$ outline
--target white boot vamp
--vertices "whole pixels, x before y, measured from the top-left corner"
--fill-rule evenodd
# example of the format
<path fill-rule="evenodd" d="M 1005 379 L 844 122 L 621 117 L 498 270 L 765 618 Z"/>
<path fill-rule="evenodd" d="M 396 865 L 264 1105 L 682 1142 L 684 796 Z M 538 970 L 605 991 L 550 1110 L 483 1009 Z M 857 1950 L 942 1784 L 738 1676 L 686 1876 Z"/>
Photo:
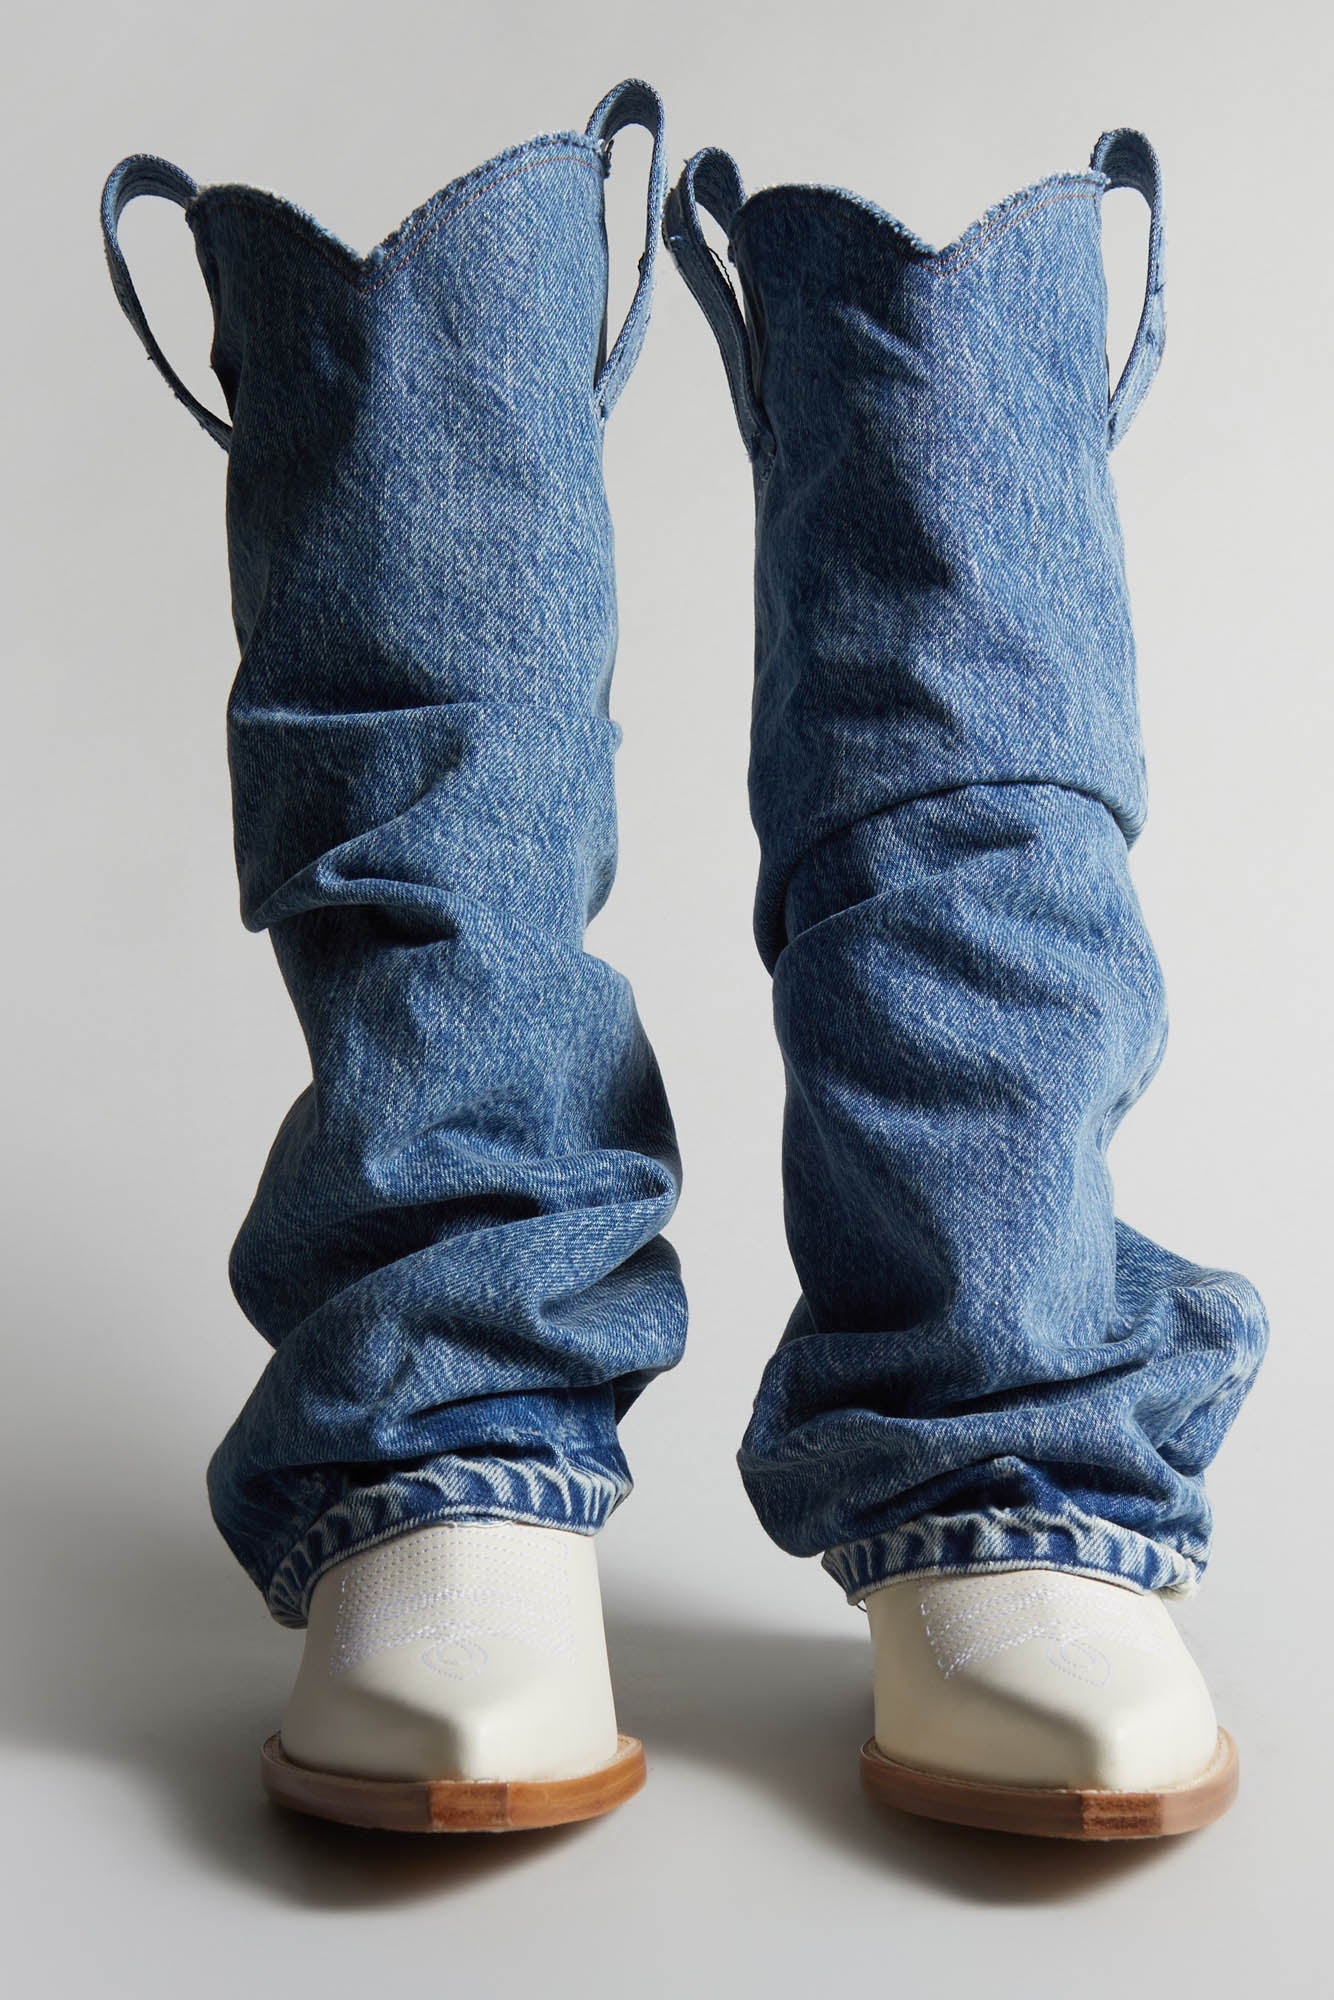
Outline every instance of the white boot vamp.
<path fill-rule="evenodd" d="M 915 1768 L 992 1784 L 1133 1792 L 1158 1790 L 1195 1779 L 1211 1762 L 1218 1742 L 1217 1722 L 1206 1685 L 1161 1599 L 1112 1582 L 1063 1571 L 1029 1569 L 962 1576 L 908 1579 L 883 1587 L 865 1599 L 875 1651 L 875 1741 L 885 1756 Z"/>
<path fill-rule="evenodd" d="M 535 1781 L 572 1777 L 597 1769 L 617 1754 L 618 1737 L 605 1645 L 593 1538 L 558 1529 L 501 1522 L 443 1524 L 413 1531 L 339 1562 L 321 1578 L 313 1592 L 302 1663 L 281 1727 L 284 1755 L 315 1770 L 375 1778 Z"/>

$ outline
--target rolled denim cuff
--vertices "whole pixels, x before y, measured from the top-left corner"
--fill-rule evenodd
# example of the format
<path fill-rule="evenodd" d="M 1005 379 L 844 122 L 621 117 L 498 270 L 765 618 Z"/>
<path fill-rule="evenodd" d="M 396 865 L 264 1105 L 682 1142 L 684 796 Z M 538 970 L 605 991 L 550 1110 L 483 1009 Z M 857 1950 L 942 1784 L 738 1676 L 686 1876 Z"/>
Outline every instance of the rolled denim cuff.
<path fill-rule="evenodd" d="M 928 1516 L 828 1550 L 821 1560 L 853 1604 L 883 1585 L 914 1576 L 960 1574 L 1030 1567 L 1073 1571 L 1184 1599 L 1198 1589 L 1207 1553 L 1203 1546 L 1186 1551 L 1074 1509 L 1056 1516 L 1029 1510 L 982 1509 L 953 1515 Z"/>
<path fill-rule="evenodd" d="M 256 1576 L 273 1618 L 284 1626 L 300 1630 L 307 1623 L 311 1593 L 320 1577 L 334 1564 L 373 1545 L 418 1528 L 453 1520 L 506 1520 L 593 1534 L 628 1493 L 632 1483 L 624 1470 L 587 1463 L 524 1463 L 506 1459 L 443 1457 L 426 1466 L 393 1471 L 377 1482 L 352 1489 L 320 1513 L 268 1579 Z"/>

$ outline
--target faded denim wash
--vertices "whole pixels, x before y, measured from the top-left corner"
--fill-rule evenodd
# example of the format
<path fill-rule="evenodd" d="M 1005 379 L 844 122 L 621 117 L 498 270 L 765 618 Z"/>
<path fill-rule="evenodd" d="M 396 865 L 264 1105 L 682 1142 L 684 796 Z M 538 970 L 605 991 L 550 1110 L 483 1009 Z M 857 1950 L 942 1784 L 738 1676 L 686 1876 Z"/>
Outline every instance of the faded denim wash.
<path fill-rule="evenodd" d="M 227 713 L 243 921 L 269 934 L 308 1043 L 313 1078 L 280 1129 L 230 1263 L 236 1298 L 276 1352 L 209 1469 L 218 1526 L 282 1623 L 301 1625 L 315 1579 L 347 1553 L 425 1522 L 491 1515 L 593 1531 L 630 1487 L 616 1422 L 650 1377 L 679 1358 L 686 1314 L 675 1256 L 660 1235 L 678 1195 L 679 1159 L 657 1068 L 624 979 L 583 948 L 584 927 L 609 893 L 616 851 L 609 685 L 617 636 L 611 537 L 601 466 L 603 428 L 644 339 L 666 176 L 661 106 L 647 85 L 630 81 L 604 98 L 584 131 L 534 139 L 447 186 L 363 259 L 285 201 L 242 186 L 197 187 L 181 170 L 144 155 L 122 162 L 107 182 L 102 214 L 114 287 L 151 357 L 204 429 L 228 450 L 227 528 L 240 665 Z M 147 192 L 183 207 L 216 316 L 213 358 L 231 423 L 204 409 L 173 373 L 144 320 L 116 239 L 122 207 Z M 614 136 L 632 122 L 653 133 L 646 254 L 626 326 L 607 352 L 604 187 Z"/>
<path fill-rule="evenodd" d="M 788 1236 L 803 1294 L 763 1378 L 739 1459 L 746 1488 L 769 1535 L 795 1555 L 817 1554 L 852 1598 L 896 1575 L 1034 1564 L 1084 1570 L 1150 1589 L 1190 1590 L 1205 1564 L 1211 1523 L 1202 1479 L 1252 1378 L 1266 1342 L 1263 1308 L 1246 1280 L 1187 1262 L 1114 1220 L 1105 1147 L 1159 1062 L 1166 1027 L 1161 977 L 1126 868 L 1146 808 L 1132 639 L 1109 454 L 1151 382 L 1163 341 L 1158 161 L 1140 134 L 1106 134 L 1087 173 L 1056 176 L 1007 200 L 946 249 L 933 251 L 875 206 L 837 189 L 783 185 L 746 198 L 734 161 L 715 149 L 695 156 L 667 204 L 666 238 L 718 338 L 756 485 L 756 660 L 750 793 L 762 854 L 755 922 L 787 1073 L 784 1175 Z M 1148 294 L 1130 362 L 1109 398 L 1099 217 L 1105 192 L 1133 185 L 1151 205 Z M 743 303 L 701 234 L 701 206 L 726 231 Z"/>

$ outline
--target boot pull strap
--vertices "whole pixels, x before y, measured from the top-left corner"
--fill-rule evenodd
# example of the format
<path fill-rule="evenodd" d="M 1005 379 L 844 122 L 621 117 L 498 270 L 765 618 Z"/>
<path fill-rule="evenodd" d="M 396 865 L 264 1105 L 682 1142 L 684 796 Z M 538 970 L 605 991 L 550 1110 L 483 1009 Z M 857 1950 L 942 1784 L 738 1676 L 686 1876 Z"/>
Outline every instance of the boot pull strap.
<path fill-rule="evenodd" d="M 130 201 L 145 194 L 169 199 L 184 209 L 198 192 L 196 183 L 180 169 L 153 155 L 134 155 L 123 160 L 113 169 L 104 187 L 101 206 L 101 223 L 111 280 L 116 297 L 149 356 L 175 396 L 203 428 L 225 450 L 230 449 L 231 426 L 204 407 L 175 373 L 153 334 L 136 293 L 117 235 L 122 213 Z"/>
<path fill-rule="evenodd" d="M 637 125 L 648 131 L 653 141 L 647 196 L 647 220 L 645 249 L 639 261 L 639 279 L 628 313 L 614 344 L 601 362 L 594 390 L 602 416 L 609 416 L 639 356 L 646 332 L 651 307 L 659 225 L 668 182 L 663 105 L 656 91 L 640 79 L 629 79 L 608 92 L 591 115 L 585 133 L 600 144 L 609 173 L 613 140 L 626 126 Z"/>
<path fill-rule="evenodd" d="M 1127 128 L 1106 132 L 1096 144 L 1090 166 L 1106 176 L 1110 189 L 1132 188 L 1142 195 L 1150 208 L 1150 223 L 1145 300 L 1131 351 L 1109 403 L 1108 422 L 1109 450 L 1120 441 L 1148 390 L 1160 365 L 1165 339 L 1162 204 L 1162 180 L 1160 166 L 1152 145 L 1142 133 Z"/>
<path fill-rule="evenodd" d="M 713 331 L 721 352 L 739 428 L 752 459 L 771 444 L 771 434 L 755 390 L 750 338 L 741 306 L 724 265 L 704 237 L 700 216 L 701 207 L 729 234 L 746 195 L 736 161 L 722 149 L 708 148 L 691 157 L 667 200 L 662 232 L 681 273 Z"/>

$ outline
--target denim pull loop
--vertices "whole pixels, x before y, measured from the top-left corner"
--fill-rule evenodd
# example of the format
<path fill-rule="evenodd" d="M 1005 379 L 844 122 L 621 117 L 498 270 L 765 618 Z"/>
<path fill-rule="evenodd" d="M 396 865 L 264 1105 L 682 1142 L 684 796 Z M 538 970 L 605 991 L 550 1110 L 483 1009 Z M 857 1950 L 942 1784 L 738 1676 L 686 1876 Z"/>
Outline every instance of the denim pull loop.
<path fill-rule="evenodd" d="M 651 133 L 652 151 L 647 194 L 646 246 L 639 260 L 639 279 L 627 316 L 617 337 L 598 372 L 595 394 L 600 413 L 605 419 L 613 409 L 643 347 L 651 306 L 659 230 L 667 188 L 664 109 L 658 93 L 641 79 L 629 79 L 611 89 L 592 112 L 585 135 L 599 143 L 609 172 L 612 144 L 619 131 L 636 124 Z"/>
<path fill-rule="evenodd" d="M 742 308 L 723 264 L 704 237 L 699 211 L 701 207 L 730 235 L 732 223 L 745 201 L 744 185 L 734 158 L 719 148 L 707 148 L 690 158 L 666 204 L 663 235 L 689 288 L 707 318 L 719 346 L 741 435 L 753 460 L 771 448 L 771 431 L 760 407 L 754 381 L 751 342 Z"/>
<path fill-rule="evenodd" d="M 108 266 L 116 297 L 149 356 L 175 397 L 224 450 L 230 450 L 232 427 L 201 404 L 174 371 L 149 326 L 119 244 L 118 225 L 128 202 L 144 194 L 169 199 L 184 210 L 199 192 L 195 181 L 180 169 L 158 156 L 142 154 L 124 158 L 109 175 L 102 196 L 101 221 Z"/>
<path fill-rule="evenodd" d="M 1091 167 L 1105 176 L 1110 190 L 1130 188 L 1140 193 L 1150 208 L 1150 223 L 1145 300 L 1131 351 L 1109 403 L 1108 430 L 1109 450 L 1121 440 L 1158 371 L 1165 342 L 1165 325 L 1161 167 L 1154 149 L 1142 132 L 1122 128 L 1102 134 L 1091 156 Z"/>

